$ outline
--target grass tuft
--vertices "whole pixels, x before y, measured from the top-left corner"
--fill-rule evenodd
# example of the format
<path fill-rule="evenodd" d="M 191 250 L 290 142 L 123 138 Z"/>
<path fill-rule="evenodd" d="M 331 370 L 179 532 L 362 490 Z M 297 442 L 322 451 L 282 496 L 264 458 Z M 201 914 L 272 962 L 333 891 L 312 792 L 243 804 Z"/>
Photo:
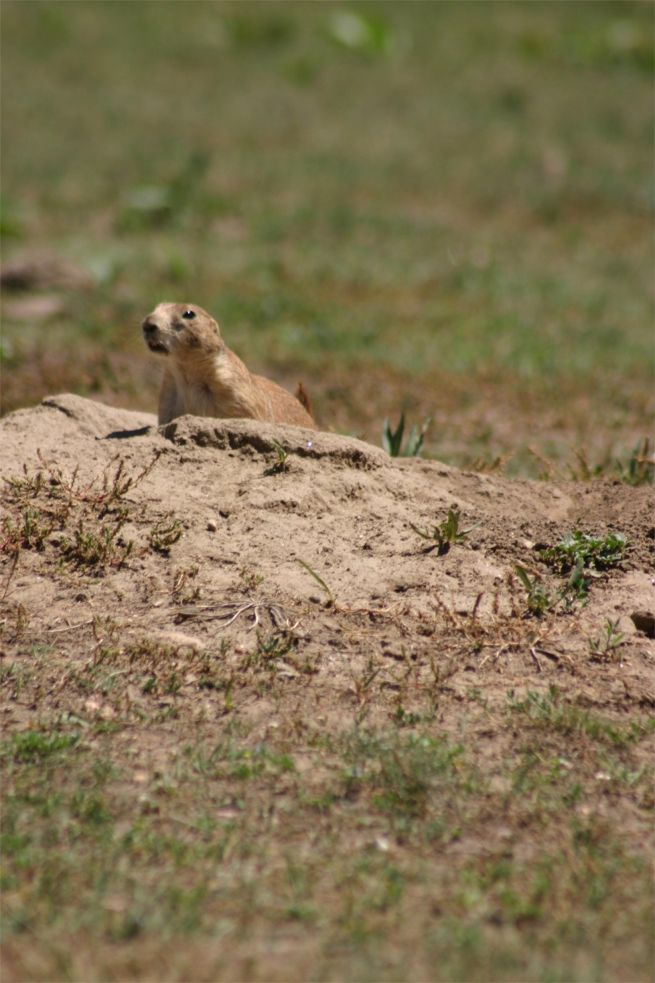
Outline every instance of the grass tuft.
<path fill-rule="evenodd" d="M 382 445 L 385 451 L 392 457 L 418 457 L 421 453 L 425 437 L 431 422 L 431 418 L 425 419 L 419 429 L 414 424 L 403 445 L 405 426 L 405 415 L 403 411 L 395 430 L 391 426 L 389 420 L 385 418 L 382 440 Z"/>
<path fill-rule="evenodd" d="M 24 731 L 13 735 L 10 739 L 0 744 L 0 756 L 18 762 L 33 762 L 52 756 L 76 746 L 79 741 L 79 736 L 60 733 L 51 733 L 36 731 Z"/>

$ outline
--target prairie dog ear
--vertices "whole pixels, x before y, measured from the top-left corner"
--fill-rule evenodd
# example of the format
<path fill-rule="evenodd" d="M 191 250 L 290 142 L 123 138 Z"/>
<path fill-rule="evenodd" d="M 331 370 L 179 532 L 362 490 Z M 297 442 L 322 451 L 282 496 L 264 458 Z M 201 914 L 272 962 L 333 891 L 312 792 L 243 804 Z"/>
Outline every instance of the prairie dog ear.
<path fill-rule="evenodd" d="M 222 333 L 218 321 L 214 318 L 210 318 L 210 326 L 215 334 L 217 339 L 223 343 Z"/>

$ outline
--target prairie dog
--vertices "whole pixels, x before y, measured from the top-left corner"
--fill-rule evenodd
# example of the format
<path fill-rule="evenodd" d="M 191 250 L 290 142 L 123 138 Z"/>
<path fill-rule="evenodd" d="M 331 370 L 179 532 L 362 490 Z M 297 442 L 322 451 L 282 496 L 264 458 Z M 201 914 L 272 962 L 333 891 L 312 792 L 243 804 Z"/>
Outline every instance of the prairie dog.
<path fill-rule="evenodd" d="M 145 341 L 151 351 L 164 355 L 167 360 L 159 395 L 158 418 L 160 426 L 184 414 L 223 418 L 245 418 L 317 429 L 312 417 L 308 398 L 300 384 L 296 398 L 275 383 L 261 376 L 251 374 L 239 357 L 228 348 L 221 336 L 217 322 L 199 306 L 191 304 L 160 303 L 143 321 L 142 328 Z"/>

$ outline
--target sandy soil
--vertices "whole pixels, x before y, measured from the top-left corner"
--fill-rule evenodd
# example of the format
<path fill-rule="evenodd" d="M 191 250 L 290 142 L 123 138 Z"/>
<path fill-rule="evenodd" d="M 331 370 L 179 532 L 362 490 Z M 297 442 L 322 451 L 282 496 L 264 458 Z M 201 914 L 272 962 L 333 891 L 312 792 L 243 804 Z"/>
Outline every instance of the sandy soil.
<path fill-rule="evenodd" d="M 506 480 L 495 476 L 457 471 L 436 461 L 390 459 L 381 449 L 337 435 L 243 422 L 184 417 L 158 430 L 151 415 L 118 410 L 69 394 L 48 398 L 37 408 L 15 412 L 1 421 L 0 467 L 5 480 L 46 467 L 70 476 L 77 469 L 77 488 L 96 487 L 123 462 L 126 474 L 137 474 L 156 459 L 154 466 L 126 495 L 133 509 L 119 539 L 135 546 L 123 564 L 108 564 L 99 576 L 84 576 L 73 566 L 56 562 L 62 534 L 55 528 L 41 550 L 22 550 L 14 570 L 6 559 L 2 583 L 4 609 L 21 610 L 31 632 L 57 644 L 49 667 L 84 658 L 92 639 L 94 619 L 110 616 L 124 637 L 153 637 L 177 649 L 199 650 L 227 639 L 233 644 L 228 658 L 238 660 L 255 628 L 270 631 L 290 628 L 315 670 L 302 698 L 314 701 L 316 713 L 335 720 L 359 697 L 352 687 L 358 666 L 410 662 L 418 673 L 434 673 L 452 698 L 444 707 L 444 723 L 456 714 L 461 693 L 480 686 L 490 698 L 496 690 L 541 688 L 553 683 L 581 702 L 625 711 L 655 703 L 652 673 L 655 650 L 647 620 L 637 628 L 631 615 L 654 611 L 652 490 L 608 482 L 569 484 Z M 525 591 L 514 574 L 518 563 L 550 585 L 562 582 L 539 561 L 538 546 L 551 545 L 573 529 L 599 533 L 618 531 L 627 535 L 629 546 L 622 566 L 595 579 L 586 605 L 536 618 L 525 616 Z M 441 556 L 411 526 L 430 529 L 456 504 L 468 536 Z M 152 523 L 169 521 L 172 512 L 184 527 L 180 540 L 163 552 L 145 548 Z M 612 658 L 594 659 L 589 644 L 610 618 L 626 639 Z M 265 697 L 244 693 L 244 714 L 265 729 L 274 710 Z M 28 706 L 5 705 L 4 725 L 24 727 L 44 709 L 39 699 Z M 212 720 L 212 700 L 196 695 L 187 708 L 194 718 Z M 76 713 L 85 710 L 64 687 L 54 698 L 58 705 Z M 284 468 L 276 471 L 277 441 L 288 452 Z M 290 697 L 296 671 L 289 663 Z"/>

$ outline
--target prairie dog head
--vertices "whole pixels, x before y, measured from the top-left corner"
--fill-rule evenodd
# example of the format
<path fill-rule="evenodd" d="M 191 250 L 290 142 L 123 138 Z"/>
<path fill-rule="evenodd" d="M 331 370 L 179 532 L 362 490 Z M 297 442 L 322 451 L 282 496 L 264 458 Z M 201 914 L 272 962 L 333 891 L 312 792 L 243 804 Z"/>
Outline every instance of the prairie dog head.
<path fill-rule="evenodd" d="M 218 324 L 210 315 L 199 306 L 191 304 L 161 303 L 142 321 L 142 329 L 145 341 L 151 351 L 180 359 L 197 355 L 215 354 L 222 350 L 223 345 Z"/>

